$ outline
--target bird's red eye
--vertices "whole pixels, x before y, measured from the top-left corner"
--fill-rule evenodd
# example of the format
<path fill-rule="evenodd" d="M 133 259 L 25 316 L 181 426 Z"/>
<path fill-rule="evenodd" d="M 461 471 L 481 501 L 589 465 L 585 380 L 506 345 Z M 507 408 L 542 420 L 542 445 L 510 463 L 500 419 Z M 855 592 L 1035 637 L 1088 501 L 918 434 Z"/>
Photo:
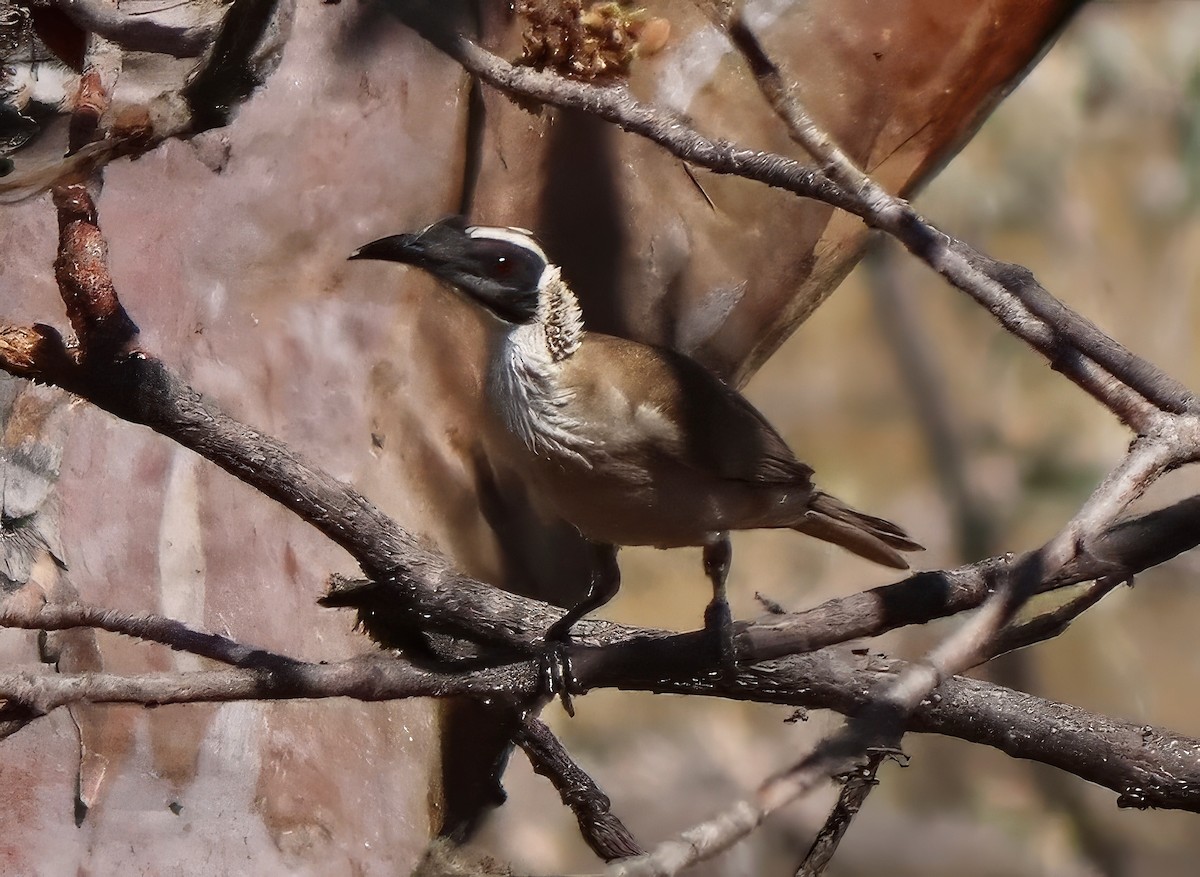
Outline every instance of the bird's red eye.
<path fill-rule="evenodd" d="M 486 281 L 509 292 L 535 290 L 545 266 L 544 260 L 536 253 L 511 241 L 482 238 L 473 242 L 469 256 L 470 268 L 481 281 Z"/>

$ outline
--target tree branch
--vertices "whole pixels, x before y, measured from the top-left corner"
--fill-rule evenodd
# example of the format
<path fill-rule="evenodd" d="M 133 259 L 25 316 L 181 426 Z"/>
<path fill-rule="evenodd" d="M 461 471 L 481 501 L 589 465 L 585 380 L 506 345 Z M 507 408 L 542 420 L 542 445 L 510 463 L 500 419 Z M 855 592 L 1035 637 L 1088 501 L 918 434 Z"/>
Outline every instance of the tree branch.
<path fill-rule="evenodd" d="M 946 735 L 997 748 L 1013 756 L 1042 762 L 1118 792 L 1120 806 L 1159 807 L 1200 812 L 1200 769 L 1192 753 L 1200 750 L 1200 741 L 1145 725 L 1123 722 L 968 677 L 947 679 L 934 697 L 920 705 L 908 720 L 908 730 Z M 26 673 L 0 674 L 0 697 L 35 716 L 72 702 L 159 704 L 242 700 L 347 697 L 367 701 L 415 697 L 467 696 L 522 701 L 539 693 L 541 668 L 536 660 L 465 670 L 435 671 L 392 656 L 373 655 L 327 665 L 299 661 L 279 669 L 247 668 L 142 675 Z M 905 662 L 835 648 L 758 665 L 722 679 L 716 655 L 710 661 L 694 654 L 684 669 L 660 674 L 645 664 L 640 672 L 594 674 L 586 680 L 589 686 L 663 693 L 717 696 L 857 714 L 871 705 L 870 689 L 907 669 Z M 846 762 L 854 763 L 858 753 L 845 752 Z"/>
<path fill-rule="evenodd" d="M 907 202 L 892 195 L 858 168 L 854 162 L 812 118 L 744 20 L 738 3 L 728 18 L 726 32 L 747 63 L 765 99 L 787 127 L 791 137 L 821 163 L 821 172 L 855 200 L 852 212 L 901 241 L 916 256 L 991 311 L 1009 329 L 1045 354 L 1054 366 L 1073 379 L 1139 432 L 1149 412 L 1144 405 L 1069 354 L 1069 346 L 1093 360 L 1119 381 L 1165 412 L 1179 414 L 1200 412 L 1196 398 L 1189 389 L 1127 349 L 1053 297 L 1023 267 L 994 260 L 943 233 L 915 213 Z M 1053 335 L 1047 338 L 1034 327 L 1022 326 L 1025 317 L 1013 307 L 1013 299 Z M 994 285 L 1001 287 L 1001 296 L 988 287 Z"/>
<path fill-rule="evenodd" d="M 1121 578 L 1109 578 L 1089 583 L 1077 595 L 1053 609 L 1020 623 L 1014 623 L 1003 629 L 990 641 L 987 648 L 979 657 L 978 666 L 1007 653 L 1056 637 L 1062 633 L 1085 611 L 1095 605 L 1123 582 Z"/>
<path fill-rule="evenodd" d="M 565 79 L 555 74 L 514 66 L 461 36 L 440 31 L 434 23 L 414 13 L 400 13 L 423 36 L 485 82 L 509 94 L 556 106 L 581 110 L 655 142 L 680 159 L 719 174 L 735 175 L 841 208 L 893 236 L 922 261 L 989 310 L 1005 328 L 1041 352 L 1057 368 L 1140 432 L 1151 412 L 1139 399 L 1122 388 L 1123 383 L 1161 410 L 1173 413 L 1200 413 L 1200 405 L 1190 390 L 1113 340 L 1050 295 L 1024 269 L 989 258 L 929 224 L 898 198 L 878 198 L 879 188 L 844 188 L 822 172 L 780 155 L 747 149 L 727 141 L 705 138 L 678 115 L 637 102 L 622 85 L 598 86 Z M 1046 323 L 1039 314 L 1054 319 Z"/>
<path fill-rule="evenodd" d="M 979 607 L 996 587 L 1005 570 L 1028 563 L 1032 552 L 1014 558 L 992 558 L 951 570 L 919 572 L 899 582 L 827 601 L 812 609 L 792 614 L 769 614 L 748 625 L 738 625 L 735 640 L 738 655 L 752 662 L 801 653 L 859 638 L 869 638 L 904 626 L 915 625 Z M 1200 544 L 1200 495 L 1113 525 L 1087 544 L 1086 549 L 1041 583 L 1040 590 L 1047 591 L 1099 578 L 1126 579 Z"/>
<path fill-rule="evenodd" d="M 860 770 L 845 778 L 843 787 L 829 817 L 818 833 L 811 847 L 796 872 L 796 877 L 819 877 L 824 874 L 844 835 L 869 794 L 877 785 L 876 775 L 879 765 L 890 754 L 878 752 L 869 754 L 867 764 Z"/>
<path fill-rule="evenodd" d="M 583 838 L 590 848 L 602 859 L 610 861 L 643 854 L 643 850 L 626 827 L 610 810 L 611 802 L 591 777 L 574 762 L 547 726 L 535 717 L 527 716 L 513 740 L 526 753 L 536 773 L 548 778 L 559 793 L 562 800 L 575 814 Z"/>
<path fill-rule="evenodd" d="M 266 650 L 247 646 L 221 635 L 196 630 L 176 620 L 151 614 L 133 614 L 82 603 L 49 603 L 30 609 L 16 605 L 14 600 L 0 601 L 0 627 L 48 631 L 82 628 L 100 629 L 168 647 L 230 665 L 247 668 L 282 669 L 298 665 L 295 660 Z"/>
<path fill-rule="evenodd" d="M 180 58 L 198 57 L 209 47 L 217 31 L 212 23 L 186 26 L 171 25 L 149 17 L 135 15 L 120 11 L 115 5 L 99 0 L 55 0 L 51 5 L 64 13 L 83 31 L 101 36 L 129 50 L 166 54 Z"/>

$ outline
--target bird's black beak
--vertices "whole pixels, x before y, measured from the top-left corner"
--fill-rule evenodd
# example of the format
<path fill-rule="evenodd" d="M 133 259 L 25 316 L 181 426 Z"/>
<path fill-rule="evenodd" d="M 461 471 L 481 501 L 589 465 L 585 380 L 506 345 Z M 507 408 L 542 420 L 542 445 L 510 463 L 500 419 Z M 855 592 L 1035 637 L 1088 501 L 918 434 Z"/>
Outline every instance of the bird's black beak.
<path fill-rule="evenodd" d="M 399 234 L 382 238 L 369 243 L 354 251 L 348 258 L 352 260 L 382 260 L 422 266 L 426 264 L 426 248 L 422 245 L 419 234 Z"/>
<path fill-rule="evenodd" d="M 434 270 L 461 257 L 463 247 L 471 241 L 466 232 L 466 220 L 460 216 L 450 216 L 435 223 L 417 233 L 405 233 L 379 239 L 361 247 L 349 256 L 350 260 L 364 259 L 390 261 L 413 265 L 428 270 Z"/>

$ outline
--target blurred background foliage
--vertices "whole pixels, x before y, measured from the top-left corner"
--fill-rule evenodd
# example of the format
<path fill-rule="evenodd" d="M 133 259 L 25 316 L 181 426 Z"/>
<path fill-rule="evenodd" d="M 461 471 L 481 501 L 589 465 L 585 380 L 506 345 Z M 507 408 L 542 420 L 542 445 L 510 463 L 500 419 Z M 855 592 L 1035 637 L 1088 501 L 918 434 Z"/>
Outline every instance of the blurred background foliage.
<path fill-rule="evenodd" d="M 895 247 L 880 240 L 874 252 L 751 381 L 746 391 L 818 473 L 821 484 L 849 501 L 903 523 L 929 548 L 918 565 L 932 569 L 1040 544 L 1068 519 L 1127 444 L 1130 434 L 1108 413 L 999 328 L 989 315 Z M 1200 379 L 1200 2 L 1109 2 L 1088 4 L 1036 68 L 915 203 L 939 226 L 1002 259 L 1026 265 L 1060 298 L 1194 389 Z M 1200 858 L 1200 835 L 1194 814 L 1117 810 L 1112 792 L 958 741 L 910 736 L 904 746 L 914 759 L 906 771 L 890 765 L 836 857 L 831 874 L 1192 875 Z M 798 722 L 786 708 L 598 691 L 579 701 L 576 720 L 549 711 L 554 730 L 612 797 L 615 810 L 646 843 L 702 819 L 796 757 L 841 719 L 819 713 Z M 1056 640 L 988 667 L 995 680 L 1107 714 L 1200 736 L 1200 658 L 1193 646 L 1200 596 L 1194 587 L 1200 560 L 1193 552 L 1139 578 L 1136 588 L 1118 590 Z M 756 591 L 793 610 L 891 580 L 887 572 L 790 533 L 736 533 L 731 592 L 737 617 L 760 615 Z M 595 867 L 570 817 L 547 784 L 517 755 L 505 781 L 511 795 L 479 843 L 534 874 Z M 624 590 L 603 614 L 624 621 L 691 629 L 699 625 L 707 593 L 698 551 L 646 551 L 623 551 Z M 760 835 L 707 866 L 707 874 L 791 873 L 835 796 L 832 789 L 773 818 Z M 900 656 L 916 656 L 954 621 L 889 636 L 880 646 Z M 929 419 L 918 414 L 918 396 L 940 409 L 961 462 L 930 450 Z M 1140 506 L 1153 507 L 1200 490 L 1198 473 L 1184 471 L 1165 479 Z M 916 382 L 898 366 L 897 345 L 906 343 L 923 357 L 928 375 Z"/>

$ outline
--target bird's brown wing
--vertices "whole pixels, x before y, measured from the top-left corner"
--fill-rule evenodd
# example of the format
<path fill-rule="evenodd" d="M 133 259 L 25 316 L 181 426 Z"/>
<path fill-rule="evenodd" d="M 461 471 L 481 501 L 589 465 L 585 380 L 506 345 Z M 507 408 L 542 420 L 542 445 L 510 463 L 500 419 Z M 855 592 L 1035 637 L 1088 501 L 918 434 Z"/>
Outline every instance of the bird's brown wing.
<path fill-rule="evenodd" d="M 589 395 L 587 409 L 660 427 L 633 430 L 630 438 L 643 445 L 636 450 L 649 456 L 666 456 L 693 469 L 725 479 L 752 482 L 809 486 L 812 469 L 799 461 L 767 420 L 742 396 L 692 359 L 674 351 L 589 332 L 577 352 L 567 361 L 571 374 L 568 380 L 579 395 Z"/>

